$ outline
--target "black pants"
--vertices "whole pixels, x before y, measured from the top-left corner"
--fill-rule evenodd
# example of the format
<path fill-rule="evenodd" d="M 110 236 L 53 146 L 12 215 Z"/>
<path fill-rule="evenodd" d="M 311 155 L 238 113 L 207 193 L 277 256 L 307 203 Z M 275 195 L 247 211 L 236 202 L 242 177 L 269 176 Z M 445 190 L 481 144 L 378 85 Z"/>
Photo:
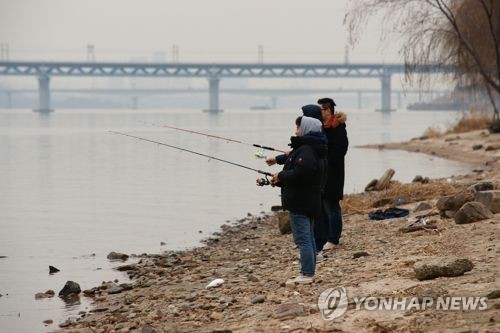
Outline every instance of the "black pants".
<path fill-rule="evenodd" d="M 314 230 L 316 247 L 317 251 L 321 251 L 326 242 L 330 242 L 338 245 L 341 237 L 343 225 L 341 208 L 339 200 L 322 200 L 322 213 L 316 220 Z"/>

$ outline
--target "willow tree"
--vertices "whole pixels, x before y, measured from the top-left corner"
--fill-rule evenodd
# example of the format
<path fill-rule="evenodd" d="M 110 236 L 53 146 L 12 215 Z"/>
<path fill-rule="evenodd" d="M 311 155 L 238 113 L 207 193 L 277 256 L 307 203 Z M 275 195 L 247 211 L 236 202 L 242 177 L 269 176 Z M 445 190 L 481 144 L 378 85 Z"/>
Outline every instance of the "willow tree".
<path fill-rule="evenodd" d="M 400 52 L 404 59 L 407 69 L 407 73 L 410 78 L 415 74 L 415 66 L 425 64 L 448 65 L 453 68 L 454 79 L 464 85 L 471 87 L 483 87 L 489 97 L 493 110 L 493 126 L 500 130 L 499 110 L 495 102 L 500 95 L 500 0 L 352 0 L 344 21 L 350 32 L 351 44 L 355 44 L 362 35 L 363 29 L 368 19 L 378 14 L 382 15 L 383 28 L 382 37 L 387 42 L 397 39 L 402 41 Z M 420 77 L 420 83 L 425 81 Z"/>

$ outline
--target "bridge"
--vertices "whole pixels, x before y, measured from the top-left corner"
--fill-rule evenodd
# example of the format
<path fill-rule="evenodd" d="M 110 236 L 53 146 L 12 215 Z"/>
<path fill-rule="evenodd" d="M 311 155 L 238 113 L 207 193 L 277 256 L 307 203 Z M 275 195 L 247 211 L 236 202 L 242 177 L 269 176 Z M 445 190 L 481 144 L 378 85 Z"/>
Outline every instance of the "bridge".
<path fill-rule="evenodd" d="M 50 104 L 50 78 L 55 77 L 176 77 L 207 78 L 209 85 L 209 106 L 208 111 L 215 112 L 220 111 L 219 104 L 219 88 L 220 80 L 224 78 L 364 78 L 379 79 L 381 83 L 381 111 L 391 111 L 391 75 L 404 73 L 408 70 L 405 65 L 397 64 L 255 64 L 207 63 L 108 63 L 86 62 L 19 62 L 9 61 L 0 63 L 0 75 L 7 76 L 34 76 L 38 78 L 39 105 L 36 111 L 45 112 L 52 111 Z M 446 73 L 451 71 L 452 67 L 429 65 L 413 66 L 413 71 L 420 73 Z"/>
<path fill-rule="evenodd" d="M 295 95 L 308 95 L 315 94 L 328 95 L 349 94 L 357 96 L 357 106 L 360 110 L 363 106 L 363 95 L 369 94 L 374 95 L 380 94 L 380 89 L 345 89 L 339 88 L 327 89 L 293 88 L 222 88 L 218 91 L 223 94 L 268 96 L 272 96 L 273 108 L 275 105 L 277 96 Z M 50 90 L 51 94 L 81 94 L 104 95 L 118 95 L 131 96 L 132 108 L 137 109 L 138 99 L 141 96 L 179 94 L 203 94 L 208 91 L 203 88 L 194 88 L 188 87 L 186 88 L 102 88 L 55 88 Z M 431 96 L 449 94 L 451 90 L 432 90 L 432 91 L 392 89 L 391 94 L 396 96 L 398 108 L 402 108 L 402 95 L 426 95 Z M 10 88 L 4 89 L 0 88 L 0 94 L 5 94 L 7 98 L 7 107 L 12 108 L 12 100 L 14 95 L 29 94 L 39 93 L 37 89 L 14 89 Z"/>

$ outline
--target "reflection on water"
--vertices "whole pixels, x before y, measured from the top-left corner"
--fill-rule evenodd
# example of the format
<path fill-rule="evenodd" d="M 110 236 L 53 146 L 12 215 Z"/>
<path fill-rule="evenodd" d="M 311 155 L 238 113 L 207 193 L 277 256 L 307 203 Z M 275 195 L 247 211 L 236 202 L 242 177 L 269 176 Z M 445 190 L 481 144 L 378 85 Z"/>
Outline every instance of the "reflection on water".
<path fill-rule="evenodd" d="M 295 111 L 276 110 L 263 112 L 231 110 L 216 115 L 194 111 L 70 111 L 58 110 L 46 117 L 28 111 L 11 110 L 0 112 L 0 254 L 8 257 L 0 260 L 0 315 L 0 331 L 19 332 L 44 332 L 55 327 L 68 314 L 75 315 L 81 310 L 89 311 L 91 304 L 85 296 L 70 306 L 57 297 L 34 301 L 34 293 L 52 289 L 57 293 L 68 280 L 79 282 L 83 291 L 114 278 L 126 283 L 127 277 L 111 269 L 118 264 L 107 261 L 106 256 L 111 250 L 127 253 L 152 253 L 195 246 L 201 238 L 214 231 L 227 220 L 240 218 L 248 213 L 257 214 L 280 202 L 278 188 L 255 187 L 255 179 L 261 177 L 257 173 L 158 145 L 110 134 L 109 130 L 120 131 L 200 152 L 255 168 L 275 172 L 279 167 L 268 168 L 263 161 L 254 158 L 255 150 L 250 147 L 152 126 L 145 126 L 143 122 L 172 125 L 285 149 L 294 130 Z M 389 113 L 353 111 L 348 113 L 348 136 L 351 144 L 346 161 L 346 192 L 361 191 L 370 180 L 379 177 L 388 167 L 396 170 L 395 180 L 409 181 L 417 174 L 430 177 L 442 177 L 469 171 L 467 166 L 429 156 L 396 151 L 382 151 L 354 148 L 362 144 L 404 140 L 421 134 L 428 126 L 447 122 L 457 114 L 449 112 L 397 112 Z M 62 270 L 56 274 L 48 275 L 49 264 Z M 53 318 L 55 325 L 44 328 L 42 322 Z"/>

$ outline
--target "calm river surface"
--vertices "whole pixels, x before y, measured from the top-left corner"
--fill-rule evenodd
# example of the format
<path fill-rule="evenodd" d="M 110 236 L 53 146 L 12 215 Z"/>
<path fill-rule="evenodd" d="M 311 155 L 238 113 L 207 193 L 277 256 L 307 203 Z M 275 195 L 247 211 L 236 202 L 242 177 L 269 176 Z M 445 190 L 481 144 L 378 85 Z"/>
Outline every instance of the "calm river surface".
<path fill-rule="evenodd" d="M 0 110 L 0 257 L 0 285 L 0 332 L 51 332 L 68 316 L 75 316 L 80 310 L 90 310 L 90 302 L 82 297 L 79 304 L 67 305 L 57 297 L 34 301 L 34 293 L 53 289 L 57 294 L 67 280 L 77 281 L 84 290 L 116 278 L 126 282 L 126 276 L 112 270 L 117 264 L 109 263 L 105 256 L 111 251 L 129 253 L 156 253 L 195 246 L 226 221 L 269 210 L 271 205 L 280 204 L 279 189 L 255 187 L 255 180 L 260 176 L 251 171 L 166 147 L 122 136 L 110 134 L 109 130 L 120 131 L 196 151 L 262 170 L 278 171 L 279 167 L 268 168 L 262 160 L 254 159 L 255 148 L 148 125 L 144 123 L 166 124 L 285 149 L 294 129 L 294 120 L 299 110 L 268 110 L 264 111 L 230 110 L 215 115 L 195 110 L 59 110 L 45 117 L 27 110 Z M 388 167 L 396 170 L 395 180 L 410 181 L 416 174 L 432 177 L 445 177 L 470 171 L 470 166 L 420 154 L 392 151 L 367 150 L 353 147 L 363 144 L 405 140 L 421 135 L 428 126 L 445 125 L 459 116 L 457 112 L 414 112 L 400 111 L 387 114 L 371 111 L 347 110 L 350 147 L 346 161 L 346 193 L 360 192 L 371 179 L 379 177 Z M 62 272 L 49 276 L 48 265 L 56 266 Z M 44 319 L 54 319 L 54 325 L 44 326 Z"/>

